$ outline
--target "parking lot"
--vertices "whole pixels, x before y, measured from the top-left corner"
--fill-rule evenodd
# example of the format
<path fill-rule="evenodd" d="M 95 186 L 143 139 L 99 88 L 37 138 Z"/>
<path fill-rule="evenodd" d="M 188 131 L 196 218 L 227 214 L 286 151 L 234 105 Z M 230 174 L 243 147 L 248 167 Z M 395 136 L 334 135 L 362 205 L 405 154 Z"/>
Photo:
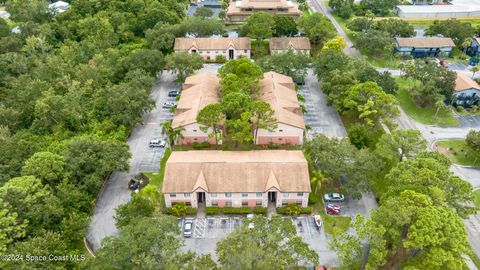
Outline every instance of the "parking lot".
<path fill-rule="evenodd" d="M 330 137 L 346 137 L 346 131 L 339 115 L 332 106 L 328 106 L 325 94 L 322 93 L 320 89 L 320 85 L 312 70 L 309 70 L 308 74 L 305 79 L 305 85 L 297 92 L 305 98 L 304 105 L 308 113 L 304 114 L 305 123 L 311 127 L 311 130 L 307 133 L 309 139 L 316 133 L 320 133 Z"/>
<path fill-rule="evenodd" d="M 193 224 L 192 238 L 185 238 L 185 244 L 184 249 L 196 252 L 202 254 L 211 254 L 214 259 L 216 258 L 215 251 L 216 243 L 220 240 L 224 238 L 237 227 L 242 226 L 243 223 L 249 220 L 242 216 L 217 216 L 219 217 L 196 218 L 192 218 Z M 312 216 L 303 215 L 298 217 L 283 217 L 286 219 L 291 219 L 295 225 L 297 232 L 309 246 L 319 254 L 321 263 L 331 265 L 338 265 L 338 256 L 328 248 L 328 239 L 322 228 L 318 229 L 315 224 Z M 185 219 L 179 219 L 179 225 L 182 230 Z"/>

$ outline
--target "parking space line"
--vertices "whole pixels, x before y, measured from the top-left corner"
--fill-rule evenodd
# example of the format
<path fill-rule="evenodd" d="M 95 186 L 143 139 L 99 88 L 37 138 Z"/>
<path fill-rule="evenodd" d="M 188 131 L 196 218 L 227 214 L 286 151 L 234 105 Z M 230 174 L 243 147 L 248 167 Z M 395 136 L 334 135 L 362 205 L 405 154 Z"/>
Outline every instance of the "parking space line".
<path fill-rule="evenodd" d="M 205 238 L 206 220 L 205 218 L 199 218 L 195 220 L 194 233 L 193 232 L 194 238 Z"/>

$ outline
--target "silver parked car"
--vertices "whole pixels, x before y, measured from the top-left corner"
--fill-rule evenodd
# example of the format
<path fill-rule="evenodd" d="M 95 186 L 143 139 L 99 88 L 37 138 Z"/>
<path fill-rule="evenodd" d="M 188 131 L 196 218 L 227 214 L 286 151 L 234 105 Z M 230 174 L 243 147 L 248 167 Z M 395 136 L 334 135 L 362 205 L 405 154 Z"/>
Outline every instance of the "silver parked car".
<path fill-rule="evenodd" d="M 326 193 L 328 194 L 324 194 L 323 200 L 326 202 L 343 202 L 344 200 L 345 199 L 343 194 L 337 193 Z"/>
<path fill-rule="evenodd" d="M 186 220 L 184 226 L 183 233 L 184 237 L 191 237 L 192 235 L 193 225 L 193 221 L 191 220 Z"/>

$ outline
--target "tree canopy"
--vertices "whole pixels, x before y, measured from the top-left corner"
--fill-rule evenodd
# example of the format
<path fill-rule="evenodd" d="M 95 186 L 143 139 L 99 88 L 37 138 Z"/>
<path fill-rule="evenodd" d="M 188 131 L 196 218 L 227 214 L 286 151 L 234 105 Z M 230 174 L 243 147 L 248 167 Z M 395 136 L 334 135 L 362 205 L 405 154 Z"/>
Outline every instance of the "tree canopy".
<path fill-rule="evenodd" d="M 260 216 L 256 216 L 251 220 L 255 227 L 254 229 L 247 228 L 248 223 L 245 223 L 230 234 L 226 238 L 219 241 L 216 249 L 219 261 L 222 267 L 226 269 L 283 269 L 298 268 L 302 266 L 306 263 L 314 265 L 318 264 L 319 257 L 317 253 L 309 248 L 296 233 L 295 225 L 290 221 L 275 215 L 270 219 Z"/>

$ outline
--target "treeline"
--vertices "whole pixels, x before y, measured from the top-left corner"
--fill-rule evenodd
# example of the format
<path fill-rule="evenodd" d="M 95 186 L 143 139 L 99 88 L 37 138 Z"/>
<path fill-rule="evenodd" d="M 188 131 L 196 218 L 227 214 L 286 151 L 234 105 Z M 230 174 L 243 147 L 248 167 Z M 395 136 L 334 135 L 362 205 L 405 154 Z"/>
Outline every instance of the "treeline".
<path fill-rule="evenodd" d="M 130 1 L 74 1 L 66 12 L 58 14 L 47 8 L 48 2 L 39 0 L 11 0 L 6 3 L 7 11 L 11 13 L 11 24 L 18 26 L 19 33 L 12 33 L 10 25 L 1 19 L 0 55 L 0 203 L 3 209 L 0 218 L 0 249 L 3 254 L 83 254 L 82 240 L 97 194 L 105 178 L 113 170 L 128 170 L 129 152 L 125 140 L 134 126 L 142 121 L 142 114 L 154 106 L 148 96 L 156 75 L 162 68 L 165 62 L 165 55 L 155 47 L 153 41 L 146 38 L 146 34 L 158 24 L 167 26 L 181 24 L 188 2 L 175 0 L 153 1 L 134 0 Z M 39 262 L 28 262 L 28 267 L 48 269 L 70 269 L 75 267 L 75 262 Z M 1 260 L 0 269 L 17 269 L 20 262 Z"/>

